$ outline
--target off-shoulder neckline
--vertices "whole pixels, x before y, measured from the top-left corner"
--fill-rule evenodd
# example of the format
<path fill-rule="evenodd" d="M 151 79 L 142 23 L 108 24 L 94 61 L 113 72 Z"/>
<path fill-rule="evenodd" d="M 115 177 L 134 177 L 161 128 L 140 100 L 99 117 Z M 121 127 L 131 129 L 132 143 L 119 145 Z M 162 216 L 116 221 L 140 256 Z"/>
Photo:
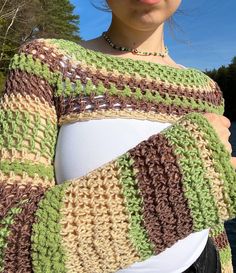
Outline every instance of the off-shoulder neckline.
<path fill-rule="evenodd" d="M 138 60 L 127 57 L 128 58 L 124 57 L 116 56 L 104 53 L 103 52 L 87 48 L 82 45 L 78 43 L 75 44 L 82 50 L 85 52 L 99 56 L 101 56 L 107 59 L 114 60 L 121 62 L 127 62 L 132 63 L 136 65 L 149 65 L 157 67 L 164 69 L 170 69 L 174 71 L 182 71 L 197 70 L 194 68 L 190 67 L 186 67 L 180 64 L 178 64 L 185 68 L 178 68 L 171 66 L 163 64 L 153 62 L 142 60 Z"/>

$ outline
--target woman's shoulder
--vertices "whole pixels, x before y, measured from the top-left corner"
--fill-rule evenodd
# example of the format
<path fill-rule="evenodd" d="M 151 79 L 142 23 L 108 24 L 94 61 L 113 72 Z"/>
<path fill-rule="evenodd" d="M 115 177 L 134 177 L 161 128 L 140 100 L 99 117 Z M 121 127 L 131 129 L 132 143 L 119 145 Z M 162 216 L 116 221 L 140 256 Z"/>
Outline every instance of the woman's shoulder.
<path fill-rule="evenodd" d="M 173 77 L 179 71 L 181 78 L 185 77 L 189 77 L 188 82 L 193 84 L 198 81 L 202 85 L 208 85 L 211 90 L 219 89 L 218 84 L 205 73 L 199 69 L 194 67 L 187 67 L 181 64 L 177 64 L 183 68 L 181 69 L 170 68 L 166 66 L 139 61 L 135 64 L 133 60 L 126 59 L 122 58 L 112 57 L 106 54 L 103 54 L 93 48 L 99 48 L 99 44 L 96 38 L 88 41 L 82 41 L 76 42 L 68 39 L 52 38 L 37 38 L 22 45 L 20 51 L 27 54 L 31 54 L 45 63 L 52 65 L 55 68 L 68 60 L 70 63 L 85 63 L 90 66 L 105 67 L 110 64 L 113 69 L 117 69 L 121 72 L 125 73 L 123 65 L 127 66 L 129 64 L 133 64 L 129 69 L 136 67 L 140 64 L 142 70 L 148 69 L 146 70 L 154 69 L 153 74 L 157 73 L 157 76 L 166 69 L 169 72 L 173 72 Z"/>
<path fill-rule="evenodd" d="M 53 38 L 38 38 L 28 41 L 21 45 L 14 59 L 21 59 L 29 65 L 30 65 L 31 60 L 36 61 L 39 66 L 44 65 L 48 69 L 54 73 L 64 73 L 66 65 L 70 67 L 73 65 L 86 62 L 88 55 L 85 51 L 85 48 L 77 42 L 65 39 Z"/>
<path fill-rule="evenodd" d="M 22 44 L 19 49 L 16 55 L 20 55 L 20 59 L 24 54 L 28 60 L 28 58 L 32 58 L 35 60 L 39 61 L 44 64 L 56 71 L 57 70 L 66 65 L 66 63 L 83 62 L 88 56 L 85 48 L 79 43 L 71 40 L 58 38 L 36 38 Z"/>
<path fill-rule="evenodd" d="M 38 51 L 39 52 L 44 51 L 53 52 L 51 51 L 57 52 L 61 55 L 66 54 L 73 54 L 74 52 L 78 52 L 84 49 L 82 45 L 78 42 L 77 42 L 70 40 L 58 38 L 36 38 L 25 43 L 20 47 L 20 51 L 23 52 L 27 52 L 30 48 L 34 52 Z"/>

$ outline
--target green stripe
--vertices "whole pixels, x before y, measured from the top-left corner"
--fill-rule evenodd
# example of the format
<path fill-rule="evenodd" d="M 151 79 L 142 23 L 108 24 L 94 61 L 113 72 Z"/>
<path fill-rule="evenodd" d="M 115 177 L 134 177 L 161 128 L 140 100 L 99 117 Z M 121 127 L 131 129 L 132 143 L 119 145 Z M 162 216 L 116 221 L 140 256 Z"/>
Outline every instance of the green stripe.
<path fill-rule="evenodd" d="M 217 225 L 216 225 L 210 229 L 210 236 L 212 237 L 216 237 L 223 233 L 225 230 L 224 225 L 225 224 L 221 223 Z"/>
<path fill-rule="evenodd" d="M 221 266 L 222 264 L 222 271 L 224 267 L 225 266 L 226 266 L 230 264 L 230 262 L 232 266 L 232 255 L 230 246 L 228 246 L 228 247 L 219 251 Z M 224 272 L 223 270 L 222 272 Z"/>
<path fill-rule="evenodd" d="M 192 137 L 190 132 L 180 124 L 176 124 L 164 130 L 162 133 L 168 140 L 173 146 L 175 155 L 177 156 L 178 163 L 181 169 L 183 176 L 182 182 L 183 184 L 185 197 L 188 199 L 188 203 L 190 208 L 193 219 L 194 225 L 194 230 L 197 231 L 201 230 L 207 227 L 212 226 L 219 222 L 218 209 L 215 202 L 213 195 L 211 193 L 210 181 L 209 180 L 205 173 L 205 169 L 202 161 L 200 153 L 193 137 Z"/>
<path fill-rule="evenodd" d="M 56 143 L 57 131 L 57 125 L 53 124 L 49 119 L 46 120 L 46 124 L 43 124 L 40 114 L 35 113 L 34 115 L 26 111 L 18 111 L 4 110 L 0 110 L 0 125 L 1 129 L 0 140 L 0 149 L 4 148 L 11 149 L 15 149 L 19 151 L 26 150 L 34 153 L 38 152 L 42 155 L 45 155 L 52 158 L 54 154 L 54 147 Z M 36 143 L 40 144 L 39 148 L 36 148 Z M 43 131 L 43 137 L 39 134 Z M 32 122 L 31 120 L 31 116 L 34 116 Z M 23 142 L 26 141 L 26 143 Z"/>
<path fill-rule="evenodd" d="M 43 78 L 49 82 L 49 84 L 55 84 L 60 73 L 56 72 L 51 72 L 49 66 L 50 65 L 44 64 L 38 59 L 34 59 L 32 55 L 28 54 L 21 53 L 19 54 L 15 54 L 11 60 L 9 67 L 9 69 L 18 69 L 32 74 Z"/>
<path fill-rule="evenodd" d="M 63 239 L 60 232 L 61 231 L 61 227 L 59 223 L 61 218 L 61 209 L 63 205 L 63 198 L 65 194 L 65 189 L 71 184 L 65 183 L 48 190 L 45 194 L 44 198 L 40 200 L 36 214 L 35 223 L 33 223 L 31 240 L 32 244 L 32 255 L 33 273 L 47 273 L 51 272 L 64 273 L 68 272 L 65 267 L 66 255 L 66 249 L 63 249 L 62 243 Z"/>
<path fill-rule="evenodd" d="M 142 225 L 143 221 L 142 212 L 142 206 L 143 208 L 142 200 L 139 194 L 138 189 L 138 182 L 135 176 L 135 172 L 133 166 L 134 161 L 130 157 L 127 153 L 117 159 L 116 163 L 120 169 L 119 175 L 122 186 L 123 193 L 125 197 L 125 202 L 130 218 L 130 224 L 129 235 L 131 240 L 133 244 L 140 256 L 143 261 L 149 257 L 154 254 L 154 247 L 148 238 L 147 233 L 145 229 Z"/>
<path fill-rule="evenodd" d="M 193 124 L 197 124 L 199 128 L 204 134 L 205 139 L 207 140 L 209 149 L 212 153 L 213 157 L 212 161 L 215 169 L 219 174 L 221 179 L 224 183 L 224 198 L 225 202 L 228 206 L 229 213 L 232 218 L 236 216 L 236 173 L 230 161 L 231 157 L 230 153 L 228 152 L 216 133 L 216 132 L 206 118 L 202 115 L 196 113 L 192 113 L 188 115 L 190 120 Z"/>
<path fill-rule="evenodd" d="M 222 265 L 228 265 L 230 261 L 231 262 L 232 262 L 231 257 L 231 250 L 229 244 L 226 248 L 222 249 L 216 249 L 219 251 L 220 259 Z M 215 238 L 224 232 L 225 232 L 224 223 L 220 223 L 222 224 L 219 224 L 210 229 L 209 236 L 214 242 L 215 240 Z"/>
<path fill-rule="evenodd" d="M 142 77 L 150 77 L 155 80 L 158 78 L 164 82 L 174 83 L 179 85 L 183 84 L 191 87 L 195 86 L 201 88 L 205 86 L 209 83 L 210 79 L 208 76 L 201 71 L 194 68 L 183 69 L 179 69 L 149 62 L 139 60 L 135 60 L 124 58 L 113 57 L 102 53 L 93 51 L 91 50 L 87 50 L 75 42 L 62 39 L 47 39 L 46 42 L 54 46 L 56 45 L 60 51 L 60 53 L 71 56 L 71 59 L 76 61 L 83 62 L 93 67 L 95 66 L 98 69 L 102 69 L 106 68 L 108 72 L 118 71 L 120 74 L 125 75 L 123 74 L 129 75 L 138 74 Z"/>
<path fill-rule="evenodd" d="M 9 174 L 13 171 L 15 175 L 23 175 L 23 173 L 27 173 L 30 177 L 34 178 L 36 174 L 37 175 L 42 178 L 52 180 L 54 179 L 54 171 L 53 166 L 46 166 L 43 164 L 39 163 L 35 164 L 30 161 L 31 160 L 26 160 L 23 162 L 19 160 L 9 161 L 11 160 L 3 160 L 1 161 L 0 162 L 0 170 L 5 174 Z"/>
<path fill-rule="evenodd" d="M 21 213 L 22 209 L 23 208 L 17 207 L 11 207 L 6 215 L 0 222 L 0 272 L 3 272 L 4 270 L 4 256 L 5 250 L 6 250 L 8 245 L 7 241 L 11 231 L 11 227 L 14 223 L 14 218 L 16 215 Z M 23 201 L 19 202 L 18 206 L 28 201 L 26 200 L 21 200 Z"/>

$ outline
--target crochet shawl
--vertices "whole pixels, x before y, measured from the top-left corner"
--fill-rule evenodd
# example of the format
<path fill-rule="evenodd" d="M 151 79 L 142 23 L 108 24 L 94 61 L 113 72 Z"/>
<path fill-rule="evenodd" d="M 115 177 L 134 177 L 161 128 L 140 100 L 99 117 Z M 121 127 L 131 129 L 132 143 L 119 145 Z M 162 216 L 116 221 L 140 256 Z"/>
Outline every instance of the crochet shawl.
<path fill-rule="evenodd" d="M 76 43 L 61 39 L 35 39 L 21 47 L 18 53 L 12 58 L 0 106 L 0 272 L 69 273 L 111 273 L 158 254 L 193 232 L 210 228 L 210 235 L 218 251 L 223 273 L 233 273 L 231 253 L 223 222 L 236 216 L 236 175 L 230 160 L 230 155 L 221 142 L 213 127 L 204 116 L 204 112 L 224 114 L 224 100 L 218 84 L 202 72 L 194 68 L 180 69 L 164 65 L 112 56 L 84 48 Z M 57 186 L 53 164 L 57 137 L 61 125 L 74 122 L 119 117 L 172 123 L 169 127 L 139 144 L 117 158 L 82 177 L 69 180 Z"/>

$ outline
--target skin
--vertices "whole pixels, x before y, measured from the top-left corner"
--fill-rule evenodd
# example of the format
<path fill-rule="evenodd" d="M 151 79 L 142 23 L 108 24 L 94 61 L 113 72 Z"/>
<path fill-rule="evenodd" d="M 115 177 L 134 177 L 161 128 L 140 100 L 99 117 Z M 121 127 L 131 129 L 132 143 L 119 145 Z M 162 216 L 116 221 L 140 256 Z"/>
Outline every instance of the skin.
<path fill-rule="evenodd" d="M 214 113 L 205 113 L 204 115 L 213 127 L 218 135 L 220 139 L 226 148 L 230 153 L 231 155 L 232 151 L 232 147 L 229 141 L 229 139 L 230 133 L 229 128 L 231 124 L 229 119 L 224 116 L 219 115 Z M 234 168 L 236 168 L 236 157 L 231 157 L 231 163 Z"/>
<path fill-rule="evenodd" d="M 181 4 L 181 0 L 162 0 L 158 3 L 153 5 L 143 3 L 139 0 L 106 0 L 112 12 L 112 20 L 109 28 L 107 32 L 114 44 L 131 48 L 136 48 L 140 51 L 155 52 L 164 52 L 164 24 L 176 11 Z M 159 56 L 143 56 L 135 55 L 131 53 L 123 52 L 114 49 L 100 36 L 96 38 L 88 41 L 80 42 L 84 47 L 111 55 L 124 58 L 129 58 L 162 64 L 180 69 L 180 67 L 170 56 L 170 54 L 163 58 Z M 230 123 L 229 119 L 223 116 L 211 113 L 206 113 L 204 115 L 213 127 L 224 145 L 229 152 L 232 153 L 232 148 L 229 142 L 230 130 L 229 132 Z M 231 161 L 233 167 L 236 168 L 236 158 L 232 156 Z"/>
<path fill-rule="evenodd" d="M 132 48 L 136 48 L 141 51 L 154 52 L 164 52 L 165 45 L 164 42 L 164 24 L 176 11 L 181 3 L 181 0 L 163 0 L 159 3 L 154 5 L 146 4 L 141 3 L 139 0 L 108 0 L 107 2 L 112 12 L 112 20 L 109 28 L 107 32 L 113 43 L 122 46 Z M 118 51 L 111 48 L 103 38 L 100 36 L 88 41 L 81 42 L 82 46 L 90 49 L 99 51 L 110 55 L 123 57 L 124 58 L 129 58 L 163 64 L 177 68 L 181 68 L 169 55 L 163 58 L 159 56 L 143 56 L 135 55 L 131 53 Z"/>

